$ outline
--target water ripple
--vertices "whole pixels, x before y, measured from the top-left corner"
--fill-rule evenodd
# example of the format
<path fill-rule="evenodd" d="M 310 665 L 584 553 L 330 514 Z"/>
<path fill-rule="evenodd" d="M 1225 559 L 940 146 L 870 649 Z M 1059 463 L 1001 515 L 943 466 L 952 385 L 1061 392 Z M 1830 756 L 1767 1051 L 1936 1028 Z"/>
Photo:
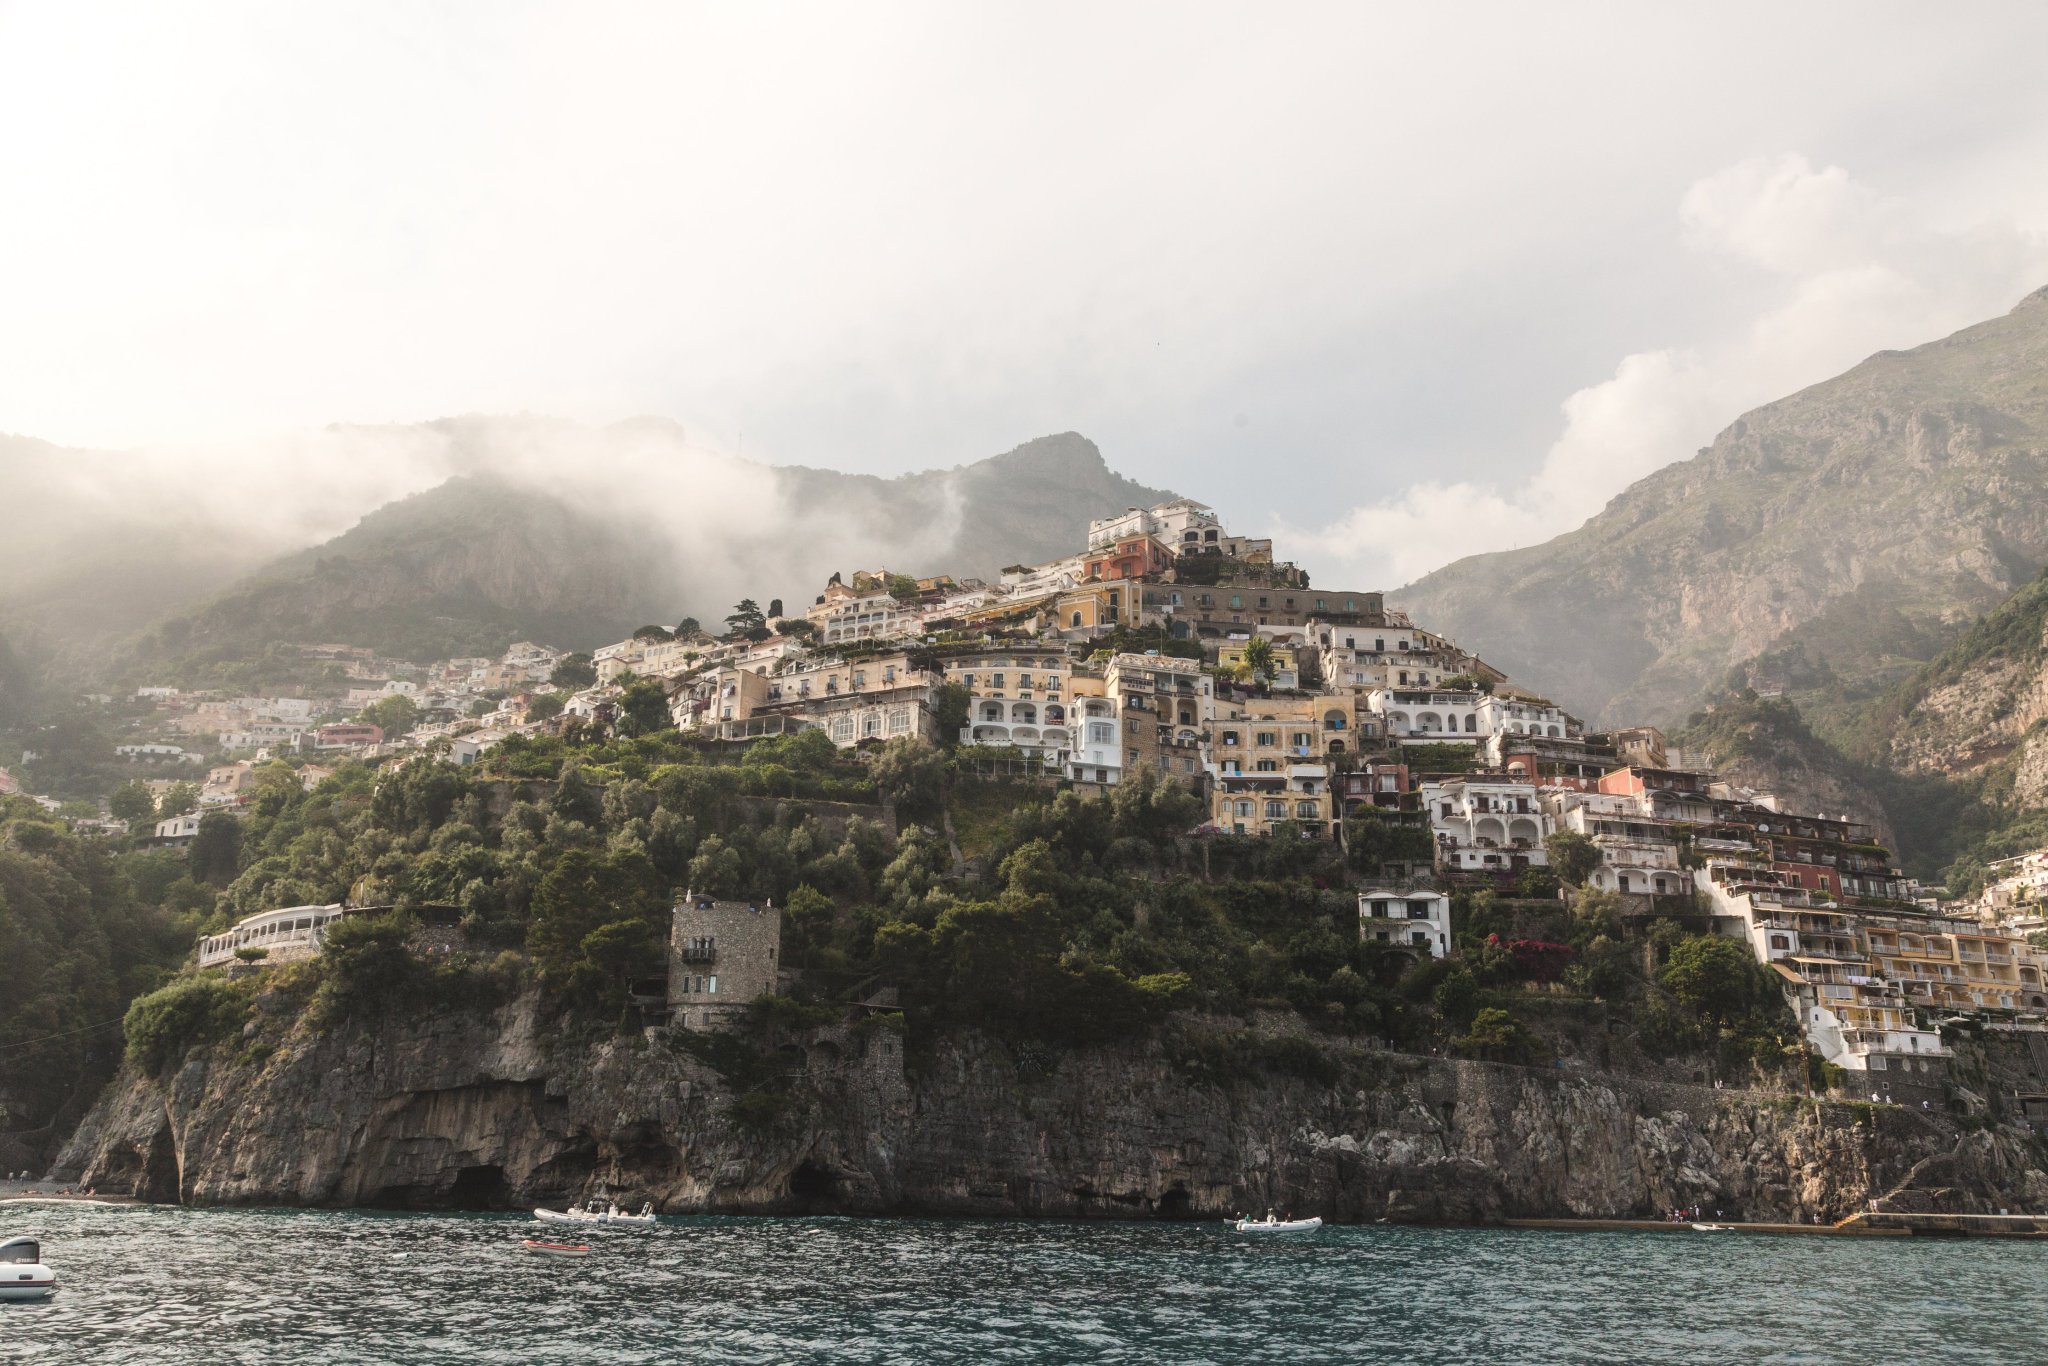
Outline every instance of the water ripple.
<path fill-rule="evenodd" d="M 1241 1239 L 1214 1225 L 719 1219 L 668 1220 L 654 1232 L 590 1231 L 594 1255 L 579 1261 L 533 1258 L 517 1245 L 541 1229 L 517 1216 L 41 1207 L 10 1210 L 9 1228 L 42 1234 L 66 1289 L 52 1304 L 0 1306 L 0 1361 L 127 1363 L 387 1363 L 943 1362 L 1270 1363 L 1360 1357 L 1412 1363 L 1813 1363 L 1938 1358 L 1947 1366 L 2048 1359 L 2038 1315 L 2048 1246 L 2019 1243 L 1364 1228 L 1327 1230 L 1306 1239 Z"/>

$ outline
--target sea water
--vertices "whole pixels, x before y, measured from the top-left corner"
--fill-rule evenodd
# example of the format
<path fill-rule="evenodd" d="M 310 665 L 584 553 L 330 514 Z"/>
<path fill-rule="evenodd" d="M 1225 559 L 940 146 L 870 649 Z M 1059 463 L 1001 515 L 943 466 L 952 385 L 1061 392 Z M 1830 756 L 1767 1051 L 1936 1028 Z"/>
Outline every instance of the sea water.
<path fill-rule="evenodd" d="M 1373 1226 L 1251 1238 L 1214 1224 L 699 1218 L 665 1220 L 653 1231 L 553 1229 L 514 1215 L 0 1206 L 0 1233 L 37 1233 L 64 1288 L 45 1305 L 0 1305 L 0 1361 L 47 1363 L 280 1363 L 1081 1362 L 1860 1362 L 2048 1362 L 2048 1244 L 1695 1233 L 1584 1233 Z M 521 1250 L 523 1237 L 590 1242 L 589 1258 L 547 1259 Z"/>

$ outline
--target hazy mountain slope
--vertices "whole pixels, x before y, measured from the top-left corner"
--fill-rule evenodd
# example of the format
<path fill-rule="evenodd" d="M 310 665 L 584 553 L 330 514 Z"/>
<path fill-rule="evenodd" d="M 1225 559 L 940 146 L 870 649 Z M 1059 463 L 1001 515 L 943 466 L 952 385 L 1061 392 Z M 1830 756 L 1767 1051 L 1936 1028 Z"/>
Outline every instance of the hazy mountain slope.
<path fill-rule="evenodd" d="M 148 634 L 130 656 L 128 670 L 189 678 L 213 664 L 254 659 L 274 643 L 348 642 L 415 659 L 495 652 L 518 637 L 587 649 L 650 622 L 672 623 L 687 613 L 715 623 L 741 594 L 800 610 L 830 572 L 882 565 L 912 572 L 983 573 L 1081 548 L 1089 518 L 1169 496 L 1114 475 L 1092 443 L 1072 434 L 1041 439 L 971 466 L 884 479 L 809 469 L 746 466 L 643 445 L 666 435 L 642 430 L 625 477 L 591 462 L 589 484 L 558 493 L 511 479 L 468 475 L 379 509 L 332 542 L 287 556 Z M 460 440 L 486 455 L 552 429 L 538 420 L 456 419 Z M 688 489 L 713 477 L 744 482 L 687 502 Z"/>
<path fill-rule="evenodd" d="M 1910 673 L 1973 616 L 1999 603 L 2048 561 L 2048 291 L 2043 289 L 2006 315 L 1907 352 L 1881 352 L 1843 375 L 1746 414 L 1696 457 L 1637 482 L 1581 528 L 1540 546 L 1460 560 L 1393 595 L 1417 619 L 1479 649 L 1508 673 L 1604 721 L 1674 718 L 1732 665 L 1812 632 L 1835 675 L 1871 689 Z"/>
<path fill-rule="evenodd" d="M 200 500 L 170 505 L 150 497 L 133 497 L 119 453 L 72 449 L 29 438 L 0 435 L 0 624 L 56 669 L 90 668 L 98 644 L 138 630 L 222 588 L 276 552 L 277 544 L 239 533 Z"/>
<path fill-rule="evenodd" d="M 143 642 L 141 659 L 203 661 L 251 658 L 272 642 L 364 644 L 399 657 L 426 659 L 453 654 L 498 652 L 518 637 L 536 637 L 583 649 L 617 637 L 646 621 L 679 615 L 661 587 L 666 552 L 649 532 L 598 519 L 542 494 L 483 477 L 463 477 L 375 511 L 342 536 L 266 567 L 193 612 L 166 622 Z"/>
<path fill-rule="evenodd" d="M 1088 520 L 1135 506 L 1149 506 L 1173 496 L 1169 491 L 1145 487 L 1110 470 L 1093 441 L 1071 432 L 1034 439 L 1004 454 L 950 470 L 926 471 L 889 480 L 802 467 L 775 470 L 786 502 L 801 516 L 831 510 L 872 547 L 869 558 L 915 573 L 945 572 L 990 577 L 1007 564 L 1040 562 L 1084 547 Z M 899 564 L 898 550 L 907 544 L 919 545 L 919 561 Z M 943 540 L 932 544 L 933 528 L 943 529 Z"/>

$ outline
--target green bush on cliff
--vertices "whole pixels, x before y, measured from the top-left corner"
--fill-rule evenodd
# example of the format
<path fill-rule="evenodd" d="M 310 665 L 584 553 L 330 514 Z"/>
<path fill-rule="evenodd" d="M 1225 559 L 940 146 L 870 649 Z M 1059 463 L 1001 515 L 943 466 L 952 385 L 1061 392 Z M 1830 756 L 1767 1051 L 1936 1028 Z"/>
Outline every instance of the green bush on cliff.
<path fill-rule="evenodd" d="M 242 1028 L 247 1012 L 251 994 L 243 987 L 219 977 L 206 976 L 181 980 L 133 1000 L 122 1021 L 128 1059 L 145 1072 L 155 1074 L 193 1047 L 230 1038 Z"/>

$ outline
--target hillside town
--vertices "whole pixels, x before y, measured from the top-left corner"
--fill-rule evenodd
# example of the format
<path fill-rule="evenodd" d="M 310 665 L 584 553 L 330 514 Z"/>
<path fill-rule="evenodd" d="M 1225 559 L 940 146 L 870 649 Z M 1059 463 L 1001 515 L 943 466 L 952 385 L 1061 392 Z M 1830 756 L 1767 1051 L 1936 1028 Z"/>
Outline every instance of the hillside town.
<path fill-rule="evenodd" d="M 2048 1030 L 2048 852 L 2010 861 L 1978 902 L 1956 903 L 1906 877 L 1868 826 L 1840 815 L 1789 810 L 1776 796 L 1726 783 L 1649 726 L 1600 733 L 1366 590 L 1318 588 L 1266 540 L 1229 534 L 1210 507 L 1184 497 L 1092 521 L 1084 547 L 1046 564 L 1010 566 L 993 582 L 874 569 L 832 575 L 800 613 L 744 600 L 716 633 L 693 621 L 646 628 L 582 657 L 521 641 L 501 656 L 412 665 L 340 643 L 305 650 L 344 681 L 327 700 L 194 694 L 148 685 L 135 695 L 148 709 L 118 753 L 138 764 L 191 766 L 193 780 L 151 778 L 153 791 L 190 794 L 187 809 L 158 812 L 157 842 L 190 844 L 208 812 L 237 813 L 265 765 L 287 758 L 309 790 L 343 757 L 396 767 L 423 755 L 468 766 L 513 735 L 575 734 L 612 725 L 630 708 L 710 748 L 732 748 L 812 730 L 856 754 L 910 738 L 953 749 L 970 768 L 1105 795 L 1145 770 L 1199 793 L 1207 812 L 1194 837 L 1375 842 L 1375 869 L 1358 891 L 1360 936 L 1439 958 L 1453 951 L 1452 894 L 1561 896 L 1560 881 L 1613 894 L 1630 915 L 1685 920 L 1745 942 L 1792 1003 L 1812 1049 L 1872 1096 L 1935 1085 L 1949 1054 L 1942 1028 L 1964 1018 L 2004 1029 Z M 266 911 L 202 945 L 201 961 L 224 962 L 251 944 L 312 952 L 339 906 Z M 753 937 L 765 960 L 736 970 L 766 991 L 774 984 L 772 937 Z M 687 898 L 675 913 L 679 945 L 699 914 Z M 675 979 L 702 988 L 677 949 Z"/>

